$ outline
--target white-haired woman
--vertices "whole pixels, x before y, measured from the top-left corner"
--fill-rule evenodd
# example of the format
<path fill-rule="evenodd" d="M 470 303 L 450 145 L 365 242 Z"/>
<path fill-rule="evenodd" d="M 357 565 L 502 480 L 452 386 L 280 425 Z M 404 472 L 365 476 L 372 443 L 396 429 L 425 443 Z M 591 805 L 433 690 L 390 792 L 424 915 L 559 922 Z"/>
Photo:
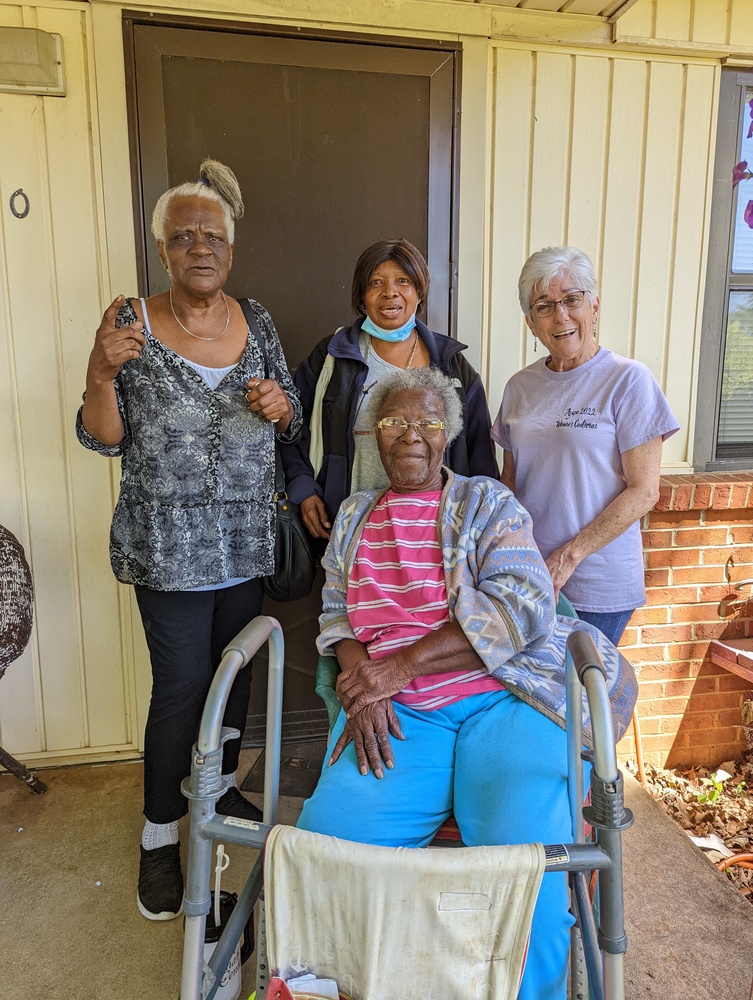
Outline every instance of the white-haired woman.
<path fill-rule="evenodd" d="M 451 378 L 425 367 L 393 374 L 376 386 L 370 414 L 389 488 L 355 493 L 341 505 L 323 561 L 326 573 L 318 650 L 336 655 L 341 671 L 336 687 L 343 707 L 330 739 L 329 758 L 297 824 L 302 828 L 356 842 L 395 847 L 422 847 L 429 843 L 452 811 L 466 846 L 566 841 L 570 836 L 566 775 L 565 690 L 565 643 L 571 630 L 589 627 L 568 618 L 557 619 L 551 578 L 532 537 L 530 516 L 510 492 L 492 477 L 456 475 L 442 464 L 447 447 L 462 429 L 461 407 Z M 563 1000 L 566 993 L 569 928 L 566 880 L 563 874 L 544 879 L 534 913 L 529 954 L 518 1000 Z M 603 657 L 618 738 L 625 731 L 638 689 L 632 669 L 596 630 L 591 631 Z M 442 996 L 441 990 L 427 987 L 421 995 Z"/>
<path fill-rule="evenodd" d="M 110 545 L 111 563 L 118 581 L 134 585 L 151 658 L 153 683 L 144 748 L 144 826 L 137 900 L 141 913 L 149 919 L 171 919 L 181 912 L 183 889 L 177 824 L 188 808 L 179 786 L 190 770 L 190 757 L 206 695 L 225 644 L 262 608 L 262 578 L 273 570 L 275 437 L 288 442 L 300 433 L 301 408 L 271 317 L 251 298 L 242 306 L 223 292 L 233 261 L 234 225 L 244 212 L 241 193 L 233 171 L 213 160 L 203 161 L 199 179 L 165 191 L 154 209 L 152 227 L 160 258 L 171 279 L 169 291 L 143 299 L 116 298 L 104 313 L 89 360 L 84 404 L 78 414 L 77 433 L 82 444 L 104 455 L 122 457 L 121 493 L 113 516 Z M 230 784 L 216 811 L 248 819 L 260 819 L 260 812 L 239 793 L 235 779 L 241 740 L 226 742 L 222 769 Z M 248 666 L 238 676 L 228 702 L 225 724 L 244 731 L 252 675 Z M 257 336 L 265 346 L 268 376 Z"/>
<path fill-rule="evenodd" d="M 582 618 L 599 628 L 615 645 L 619 640 L 634 610 L 646 601 L 639 519 L 654 506 L 658 496 L 662 443 L 680 428 L 648 366 L 600 347 L 595 337 L 600 304 L 593 264 L 578 247 L 546 247 L 530 256 L 519 275 L 519 297 L 528 327 L 544 347 L 547 355 L 513 376 L 507 384 L 491 436 L 504 450 L 502 480 L 532 515 L 534 536 L 551 573 L 557 597 L 561 590 Z"/>

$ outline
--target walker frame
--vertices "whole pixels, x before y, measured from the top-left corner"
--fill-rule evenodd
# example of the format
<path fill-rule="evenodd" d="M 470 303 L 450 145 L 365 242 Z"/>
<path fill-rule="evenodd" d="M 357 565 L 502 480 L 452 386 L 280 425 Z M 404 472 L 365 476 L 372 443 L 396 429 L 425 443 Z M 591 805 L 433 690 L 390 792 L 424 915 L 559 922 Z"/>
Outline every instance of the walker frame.
<path fill-rule="evenodd" d="M 197 742 L 193 749 L 190 775 L 181 786 L 190 803 L 190 824 L 184 909 L 185 927 L 180 1000 L 212 1000 L 258 899 L 256 1000 L 265 1000 L 270 976 L 267 965 L 263 878 L 263 851 L 265 840 L 277 817 L 281 740 L 284 643 L 281 625 L 271 616 L 259 616 L 249 623 L 225 649 L 206 700 Z M 622 832 L 632 824 L 632 814 L 624 806 L 623 782 L 617 763 L 613 726 L 603 666 L 589 633 L 578 629 L 568 639 L 567 670 L 568 770 L 573 843 L 545 845 L 545 872 L 568 871 L 572 908 L 576 921 L 572 931 L 570 967 L 570 1000 L 624 1000 L 624 958 L 626 947 L 622 869 Z M 259 823 L 217 814 L 214 807 L 227 788 L 222 776 L 222 750 L 225 740 L 240 737 L 238 731 L 221 725 L 234 678 L 266 641 L 269 647 L 263 822 Z M 212 844 L 216 839 L 259 850 L 260 854 L 208 963 L 203 958 L 206 920 L 211 903 Z M 582 688 L 588 699 L 593 739 L 590 805 L 583 809 Z M 598 927 L 588 889 L 588 873 L 598 872 Z M 585 820 L 593 827 L 595 842 L 586 842 Z"/>

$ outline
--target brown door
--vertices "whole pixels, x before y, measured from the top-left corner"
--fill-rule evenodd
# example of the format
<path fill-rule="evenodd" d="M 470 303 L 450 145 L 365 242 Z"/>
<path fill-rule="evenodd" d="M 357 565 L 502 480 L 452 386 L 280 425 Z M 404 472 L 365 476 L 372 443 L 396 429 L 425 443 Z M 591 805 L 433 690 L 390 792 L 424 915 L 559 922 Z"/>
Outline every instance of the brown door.
<path fill-rule="evenodd" d="M 168 287 L 149 230 L 152 209 L 161 192 L 175 184 L 196 178 L 199 161 L 208 154 L 230 165 L 239 178 L 247 213 L 236 229 L 234 264 L 227 291 L 256 298 L 270 311 L 292 369 L 324 335 L 351 321 L 350 286 L 354 265 L 361 251 L 380 238 L 407 237 L 426 254 L 432 276 L 427 312 L 428 325 L 439 332 L 454 332 L 454 199 L 459 46 L 451 43 L 288 35 L 220 22 L 198 25 L 171 19 L 161 24 L 126 18 L 136 223 L 142 294 L 153 294 Z M 319 604 L 313 599 L 270 609 L 284 624 L 286 640 L 285 731 L 299 738 L 311 720 L 320 728 L 324 716 L 312 687 L 317 655 L 313 647 Z M 254 687 L 252 715 L 263 713 L 262 692 Z"/>

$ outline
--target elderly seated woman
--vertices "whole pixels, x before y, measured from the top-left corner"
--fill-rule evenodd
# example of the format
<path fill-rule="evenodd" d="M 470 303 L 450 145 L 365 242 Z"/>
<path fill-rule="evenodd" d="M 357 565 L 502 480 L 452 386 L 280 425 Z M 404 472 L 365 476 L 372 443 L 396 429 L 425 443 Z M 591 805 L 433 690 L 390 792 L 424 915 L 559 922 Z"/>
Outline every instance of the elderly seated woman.
<path fill-rule="evenodd" d="M 589 626 L 556 616 L 552 580 L 532 537 L 530 517 L 506 487 L 489 478 L 456 476 L 441 464 L 447 447 L 461 427 L 460 404 L 450 379 L 429 368 L 402 372 L 383 382 L 372 404 L 378 449 L 391 485 L 386 491 L 355 493 L 341 506 L 323 562 L 326 573 L 319 652 L 336 654 L 341 669 L 337 689 L 344 708 L 333 731 L 328 759 L 313 796 L 304 804 L 299 827 L 353 841 L 386 846 L 425 847 L 452 811 L 466 846 L 571 840 L 566 784 L 565 643 L 570 629 L 584 626 L 593 637 L 604 660 L 617 735 L 623 735 L 638 691 L 631 668 L 604 637 Z M 525 1000 L 552 1000 L 565 997 L 570 924 L 564 873 L 545 877 L 534 915 L 528 962 L 519 996 Z"/>

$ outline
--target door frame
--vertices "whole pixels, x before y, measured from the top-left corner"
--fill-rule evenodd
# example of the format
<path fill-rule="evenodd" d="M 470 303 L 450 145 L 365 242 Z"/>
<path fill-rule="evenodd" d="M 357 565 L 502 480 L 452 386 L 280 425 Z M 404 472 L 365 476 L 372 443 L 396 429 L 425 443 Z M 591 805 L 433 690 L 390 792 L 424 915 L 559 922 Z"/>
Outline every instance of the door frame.
<path fill-rule="evenodd" d="M 143 210 L 144 198 L 137 112 L 136 58 L 134 32 L 136 25 L 143 25 L 329 42 L 445 52 L 453 56 L 452 134 L 450 160 L 450 207 L 447 288 L 447 334 L 457 337 L 457 288 L 458 272 L 457 257 L 459 226 L 459 179 L 462 42 L 448 40 L 373 34 L 243 21 L 167 14 L 146 15 L 142 12 L 124 9 L 122 13 L 125 65 L 129 147 L 131 151 L 131 181 L 137 277 L 139 295 L 146 295 L 148 287 L 146 249 L 150 236 Z"/>

